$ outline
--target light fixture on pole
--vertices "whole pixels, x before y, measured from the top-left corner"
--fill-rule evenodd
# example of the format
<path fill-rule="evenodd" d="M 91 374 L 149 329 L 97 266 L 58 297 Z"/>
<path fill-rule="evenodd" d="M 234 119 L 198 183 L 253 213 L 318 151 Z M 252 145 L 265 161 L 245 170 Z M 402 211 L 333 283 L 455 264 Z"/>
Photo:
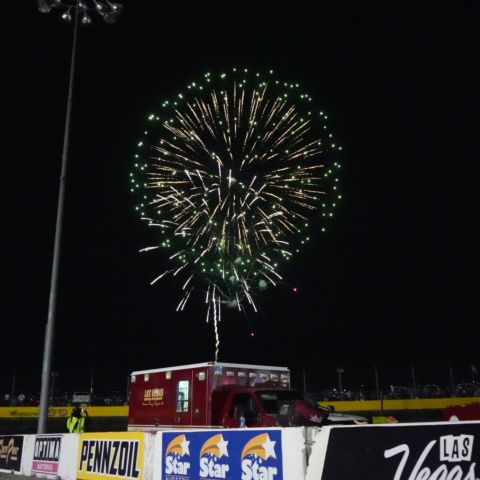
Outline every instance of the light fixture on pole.
<path fill-rule="evenodd" d="M 71 7 L 64 11 L 61 16 L 62 20 L 66 21 L 67 22 L 71 22 L 72 20 Z"/>
<path fill-rule="evenodd" d="M 42 13 L 49 13 L 53 8 L 62 10 L 61 18 L 69 23 L 73 20 L 72 10 L 74 14 L 74 22 L 68 93 L 65 125 L 62 154 L 60 181 L 57 210 L 54 245 L 47 322 L 45 330 L 44 351 L 42 369 L 42 379 L 37 433 L 45 433 L 48 414 L 49 396 L 49 388 L 51 377 L 51 361 L 53 346 L 54 326 L 56 315 L 57 293 L 59 265 L 65 193 L 65 186 L 70 134 L 70 125 L 74 76 L 78 27 L 79 22 L 84 25 L 91 24 L 91 18 L 87 12 L 95 12 L 100 13 L 106 23 L 114 23 L 118 14 L 121 10 L 118 5 L 99 1 L 94 1 L 92 5 L 84 1 L 78 0 L 67 1 L 59 0 L 37 0 L 38 10 Z"/>
<path fill-rule="evenodd" d="M 38 10 L 42 13 L 48 13 L 50 12 L 52 7 L 51 8 L 50 2 L 49 2 L 46 0 L 38 0 Z"/>

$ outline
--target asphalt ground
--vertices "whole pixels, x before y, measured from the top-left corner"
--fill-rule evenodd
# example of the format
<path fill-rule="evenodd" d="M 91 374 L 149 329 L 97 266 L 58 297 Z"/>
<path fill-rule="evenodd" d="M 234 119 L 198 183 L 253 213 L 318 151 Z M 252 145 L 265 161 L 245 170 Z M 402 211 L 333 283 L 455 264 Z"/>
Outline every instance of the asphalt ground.
<path fill-rule="evenodd" d="M 15 474 L 4 473 L 0 472 L 0 480 L 6 479 L 5 480 L 9 479 L 22 480 L 32 480 L 32 477 Z"/>

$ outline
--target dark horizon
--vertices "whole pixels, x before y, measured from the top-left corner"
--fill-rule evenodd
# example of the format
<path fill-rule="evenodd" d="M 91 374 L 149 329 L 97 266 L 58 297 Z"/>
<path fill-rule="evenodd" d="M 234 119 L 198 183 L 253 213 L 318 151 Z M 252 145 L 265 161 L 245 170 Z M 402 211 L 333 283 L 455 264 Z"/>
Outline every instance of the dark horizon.
<path fill-rule="evenodd" d="M 478 184 L 480 180 L 476 144 L 478 82 L 476 21 L 479 6 L 470 1 L 456 7 L 429 2 L 420 5 L 392 4 L 365 6 L 355 2 L 333 5 L 292 2 L 273 8 L 266 4 L 214 1 L 204 5 L 188 1 L 167 5 L 151 2 L 124 2 L 125 10 L 114 25 L 105 25 L 100 18 L 80 30 L 73 102 L 71 142 L 63 233 L 53 369 L 62 372 L 110 371 L 118 379 L 133 370 L 211 361 L 214 357 L 213 324 L 206 324 L 203 300 L 194 298 L 183 313 L 174 312 L 180 296 L 178 284 L 167 278 L 149 287 L 150 281 L 164 269 L 166 258 L 159 253 L 137 253 L 152 241 L 152 235 L 138 219 L 128 184 L 136 143 L 144 128 L 146 114 L 158 107 L 163 99 L 204 73 L 238 65 L 264 71 L 272 67 L 280 78 L 301 83 L 328 114 L 331 127 L 343 148 L 341 184 L 343 199 L 326 235 L 311 231 L 312 242 L 285 271 L 286 284 L 269 290 L 259 299 L 259 313 L 238 314 L 226 309 L 220 326 L 222 362 L 289 366 L 300 373 L 303 369 L 318 370 L 328 383 L 334 382 L 339 364 L 360 383 L 374 363 L 397 379 L 407 378 L 411 362 L 429 373 L 426 384 L 447 376 L 449 361 L 468 379 L 470 365 L 480 366 L 476 327 L 479 318 L 478 279 Z M 1 137 L 4 160 L 3 257 L 4 274 L 0 393 L 8 387 L 13 370 L 40 379 L 47 312 L 70 55 L 72 26 L 62 23 L 56 14 L 41 15 L 33 2 L 3 2 L 0 8 L 4 24 L 0 35 L 6 50 L 1 60 L 4 124 Z"/>

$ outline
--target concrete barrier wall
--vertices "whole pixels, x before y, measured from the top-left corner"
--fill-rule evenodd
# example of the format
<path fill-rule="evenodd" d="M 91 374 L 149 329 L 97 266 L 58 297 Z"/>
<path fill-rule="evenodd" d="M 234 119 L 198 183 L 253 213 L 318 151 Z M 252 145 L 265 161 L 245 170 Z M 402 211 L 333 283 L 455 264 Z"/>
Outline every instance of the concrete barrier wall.
<path fill-rule="evenodd" d="M 316 433 L 308 461 L 306 480 L 348 480 L 352 479 L 385 480 L 431 480 L 476 480 L 480 478 L 480 422 L 436 422 L 434 423 L 401 424 L 325 427 Z"/>
<path fill-rule="evenodd" d="M 83 480 L 118 479 L 152 480 L 153 464 L 154 435 L 141 432 L 110 432 L 106 433 L 27 435 L 0 436 L 0 472 L 12 473 L 48 478 L 61 478 L 66 480 L 85 479 Z"/>
<path fill-rule="evenodd" d="M 92 480 L 132 479 L 145 480 L 198 480 L 202 479 L 249 480 L 405 480 L 478 480 L 480 476 L 480 421 L 472 422 L 438 422 L 432 423 L 343 426 L 315 428 L 292 428 L 185 430 L 162 431 L 157 433 L 129 432 L 0 436 L 0 471 L 49 478 Z"/>

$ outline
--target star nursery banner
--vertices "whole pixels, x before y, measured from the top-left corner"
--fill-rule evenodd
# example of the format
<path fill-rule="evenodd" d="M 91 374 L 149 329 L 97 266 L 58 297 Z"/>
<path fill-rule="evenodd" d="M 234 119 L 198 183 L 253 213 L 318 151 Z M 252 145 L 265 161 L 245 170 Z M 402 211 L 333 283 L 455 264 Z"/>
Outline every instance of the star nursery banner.
<path fill-rule="evenodd" d="M 283 478 L 282 463 L 282 448 L 281 433 L 280 429 L 258 430 L 245 429 L 241 430 L 221 431 L 169 432 L 163 433 L 162 447 L 161 478 L 167 480 L 219 479 L 230 480 L 274 480 Z"/>

